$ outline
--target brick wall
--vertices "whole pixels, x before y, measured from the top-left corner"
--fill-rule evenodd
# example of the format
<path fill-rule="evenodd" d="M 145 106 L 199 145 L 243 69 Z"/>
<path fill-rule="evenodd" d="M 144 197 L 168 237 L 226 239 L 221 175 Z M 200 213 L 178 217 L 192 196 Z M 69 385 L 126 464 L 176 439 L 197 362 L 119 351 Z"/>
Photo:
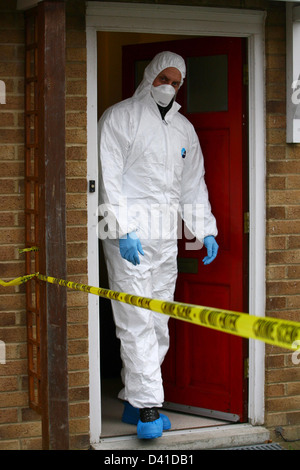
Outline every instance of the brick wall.
<path fill-rule="evenodd" d="M 249 0 L 242 2 L 245 8 L 268 8 L 266 27 L 266 86 L 267 170 L 267 300 L 266 315 L 300 321 L 299 309 L 300 301 L 300 272 L 299 268 L 300 224 L 299 196 L 300 192 L 300 145 L 285 144 L 285 7 L 283 3 L 263 0 Z M 0 0 L 0 79 L 6 82 L 6 105 L 0 105 L 0 278 L 9 280 L 24 273 L 24 259 L 17 251 L 24 244 L 23 143 L 23 69 L 24 65 L 23 48 L 24 31 L 23 14 L 15 10 L 16 1 Z M 67 4 L 66 136 L 67 180 L 67 257 L 68 279 L 87 282 L 86 143 L 86 64 L 84 2 L 80 0 L 69 0 Z M 0 449 L 37 449 L 41 447 L 41 418 L 27 406 L 27 373 L 25 307 L 25 288 L 21 287 L 0 288 L 0 340 L 6 343 L 6 364 L 0 364 Z M 68 331 L 70 410 L 70 440 L 72 448 L 87 448 L 89 444 L 89 420 L 88 327 L 87 294 L 68 291 Z M 298 438 L 300 433 L 299 403 L 300 399 L 300 367 L 293 364 L 291 352 L 266 345 L 266 424 L 277 439 L 274 430 L 279 427 L 284 437 L 288 439 Z M 216 6 L 241 7 L 241 1 L 219 1 Z M 200 1 L 189 3 L 213 6 L 212 2 Z M 176 3 L 171 0 L 159 3 Z"/>
<path fill-rule="evenodd" d="M 67 1 L 66 8 L 67 15 L 66 54 L 66 156 L 67 162 L 66 171 L 67 179 L 66 183 L 67 189 L 67 264 L 68 280 L 87 283 L 87 176 L 86 159 L 87 153 L 86 144 L 87 140 L 86 131 L 86 109 L 87 105 L 86 90 L 86 49 L 85 26 L 85 4 L 80 0 Z M 89 388 L 88 335 L 88 295 L 82 292 L 68 291 L 67 297 L 68 315 L 69 388 L 70 408 L 70 447 L 75 448 L 89 447 Z"/>
<path fill-rule="evenodd" d="M 24 113 L 24 13 L 16 11 L 16 1 L 0 0 L 0 79 L 6 83 L 6 104 L 0 104 L 0 275 L 0 279 L 9 280 L 24 274 L 24 255 L 19 255 L 18 248 L 24 247 L 24 136 L 23 131 Z M 84 2 L 75 0 L 67 1 L 66 68 L 66 122 L 67 196 L 67 265 L 68 279 L 87 283 L 87 224 L 86 201 L 87 190 L 86 175 L 86 73 L 85 18 Z M 41 433 L 41 417 L 28 407 L 25 299 L 25 286 L 19 287 L 0 287 L 0 340 L 6 343 L 6 364 L 0 364 L 0 449 L 40 449 L 42 444 Z M 70 444 L 71 448 L 89 448 L 89 418 L 88 327 L 87 294 L 68 291 L 68 323 Z"/>
<path fill-rule="evenodd" d="M 266 315 L 291 320 L 300 321 L 300 271 L 299 267 L 300 257 L 300 212 L 299 208 L 300 194 L 300 144 L 285 144 L 286 135 L 285 60 L 285 5 L 277 2 L 270 2 L 266 25 L 266 69 L 267 151 L 267 267 L 266 275 L 267 286 Z M 278 428 L 285 439 L 295 439 L 300 438 L 300 370 L 299 365 L 293 363 L 292 352 L 266 345 L 266 425 L 271 428 L 274 439 L 279 437 L 274 431 Z"/>
<path fill-rule="evenodd" d="M 23 115 L 24 105 L 24 25 L 23 14 L 15 11 L 15 2 L 0 1 L 0 79 L 6 83 L 6 104 L 0 104 L 0 205 L 1 209 L 0 220 L 0 279 L 9 280 L 24 274 L 24 255 L 18 255 L 18 248 L 24 247 L 24 159 Z M 25 316 L 25 286 L 8 288 L 0 287 L 0 339 L 5 342 L 6 350 L 6 364 L 0 364 L 0 449 L 26 449 L 38 445 L 41 432 L 40 418 L 37 414 L 28 408 L 27 381 L 26 321 Z M 6 12 L 8 3 L 11 3 L 10 11 Z"/>

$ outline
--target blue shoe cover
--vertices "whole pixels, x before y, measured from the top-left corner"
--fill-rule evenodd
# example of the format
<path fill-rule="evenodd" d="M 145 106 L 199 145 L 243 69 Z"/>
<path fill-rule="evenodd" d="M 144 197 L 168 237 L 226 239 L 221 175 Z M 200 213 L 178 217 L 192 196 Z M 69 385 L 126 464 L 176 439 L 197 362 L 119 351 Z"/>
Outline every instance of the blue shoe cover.
<path fill-rule="evenodd" d="M 122 418 L 122 422 L 129 424 L 136 425 L 138 425 L 137 424 L 139 420 L 139 409 L 134 407 L 128 402 L 124 402 L 124 408 Z"/>
<path fill-rule="evenodd" d="M 124 402 L 124 409 L 122 417 L 123 422 L 128 424 L 137 425 L 139 420 L 139 409 L 134 407 L 128 402 Z M 162 420 L 163 424 L 163 430 L 167 430 L 171 429 L 171 423 L 169 419 L 166 415 L 160 413 L 160 416 Z"/>
<path fill-rule="evenodd" d="M 161 418 L 157 419 L 157 420 L 149 422 L 143 422 L 139 419 L 137 426 L 137 437 L 140 439 L 152 439 L 157 438 L 162 436 L 163 430 L 163 422 Z"/>

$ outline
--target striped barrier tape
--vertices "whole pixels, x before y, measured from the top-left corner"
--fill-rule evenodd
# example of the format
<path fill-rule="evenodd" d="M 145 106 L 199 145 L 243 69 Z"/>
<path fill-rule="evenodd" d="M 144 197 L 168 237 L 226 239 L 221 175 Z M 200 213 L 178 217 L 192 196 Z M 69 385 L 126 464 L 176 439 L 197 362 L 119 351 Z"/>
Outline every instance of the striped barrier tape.
<path fill-rule="evenodd" d="M 300 323 L 270 318 L 258 317 L 243 313 L 220 309 L 176 302 L 166 301 L 139 296 L 129 294 L 72 282 L 38 274 L 37 276 L 40 280 L 54 284 L 58 284 L 74 290 L 82 291 L 112 300 L 122 302 L 134 306 L 143 308 L 167 315 L 190 323 L 228 333 L 250 339 L 257 339 L 273 345 L 295 350 L 295 342 L 300 341 Z"/>
<path fill-rule="evenodd" d="M 104 288 L 100 288 L 43 275 L 38 273 L 21 277 L 7 283 L 0 281 L 0 285 L 7 286 L 22 284 L 35 277 L 42 281 L 67 287 L 73 290 L 87 292 L 101 297 L 157 312 L 181 320 L 197 325 L 210 328 L 219 331 L 250 339 L 256 339 L 272 345 L 289 349 L 296 350 L 300 342 L 300 322 L 282 320 L 269 317 L 259 317 L 243 313 L 227 310 L 176 302 L 166 301 L 133 295 Z"/>
<path fill-rule="evenodd" d="M 6 282 L 2 280 L 0 280 L 0 285 L 4 287 L 17 286 L 27 282 L 29 280 L 35 277 L 37 275 L 35 274 L 30 274 L 32 275 L 27 275 L 20 277 L 17 278 L 8 282 Z"/>
<path fill-rule="evenodd" d="M 20 249 L 18 250 L 20 254 L 27 252 L 38 252 L 39 250 L 39 248 L 35 246 L 32 247 Z"/>

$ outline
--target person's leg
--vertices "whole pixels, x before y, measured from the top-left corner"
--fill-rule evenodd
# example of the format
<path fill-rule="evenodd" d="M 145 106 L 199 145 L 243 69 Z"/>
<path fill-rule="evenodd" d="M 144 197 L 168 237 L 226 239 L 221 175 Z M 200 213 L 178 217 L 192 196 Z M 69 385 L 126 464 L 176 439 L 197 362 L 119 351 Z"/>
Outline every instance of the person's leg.
<path fill-rule="evenodd" d="M 118 396 L 127 401 L 136 408 L 161 407 L 163 400 L 163 394 L 159 351 L 153 316 L 154 312 L 117 301 L 112 301 L 113 312 L 117 335 L 121 343 L 121 357 L 123 364 L 122 377 L 124 381 L 124 388 Z M 103 244 L 109 276 L 110 289 L 138 296 L 152 297 L 152 258 L 155 248 L 144 245 L 145 256 L 141 258 L 141 265 L 135 266 L 122 259 L 120 255 L 117 240 L 107 241 Z"/>
<path fill-rule="evenodd" d="M 174 244 L 174 240 L 166 240 L 162 246 L 160 254 L 157 258 L 157 260 L 152 271 L 152 298 L 153 298 L 165 301 L 173 301 L 177 276 L 177 240 Z M 158 342 L 160 366 L 161 365 L 169 348 L 169 327 L 168 329 L 169 316 L 162 313 L 153 312 L 153 316 L 156 334 Z"/>
<path fill-rule="evenodd" d="M 154 321 L 152 312 L 145 309 L 124 304 L 120 302 L 113 301 L 113 311 L 116 328 L 116 335 L 120 339 L 121 345 L 120 351 L 123 365 L 122 376 L 124 383 L 124 389 L 120 392 L 119 397 L 127 401 L 136 408 L 161 407 L 163 400 L 162 380 L 161 378 L 159 350 Z M 125 292 L 129 291 L 120 288 L 125 286 L 113 281 L 111 289 Z M 136 289 L 132 289 L 130 293 L 136 295 L 140 295 L 140 291 Z"/>

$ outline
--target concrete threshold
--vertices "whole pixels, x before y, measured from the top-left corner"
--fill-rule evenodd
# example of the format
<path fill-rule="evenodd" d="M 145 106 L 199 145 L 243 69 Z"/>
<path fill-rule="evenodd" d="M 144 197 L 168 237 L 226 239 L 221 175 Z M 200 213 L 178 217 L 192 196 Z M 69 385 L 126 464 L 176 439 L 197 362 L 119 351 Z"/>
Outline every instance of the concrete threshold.
<path fill-rule="evenodd" d="M 136 435 L 121 436 L 101 439 L 99 443 L 95 444 L 91 444 L 91 448 L 95 450 L 187 450 L 201 450 L 220 449 L 224 448 L 266 443 L 269 439 L 269 431 L 261 426 L 253 426 L 249 424 L 232 424 L 205 428 L 175 431 L 166 431 L 161 438 L 150 440 L 139 440 Z"/>

